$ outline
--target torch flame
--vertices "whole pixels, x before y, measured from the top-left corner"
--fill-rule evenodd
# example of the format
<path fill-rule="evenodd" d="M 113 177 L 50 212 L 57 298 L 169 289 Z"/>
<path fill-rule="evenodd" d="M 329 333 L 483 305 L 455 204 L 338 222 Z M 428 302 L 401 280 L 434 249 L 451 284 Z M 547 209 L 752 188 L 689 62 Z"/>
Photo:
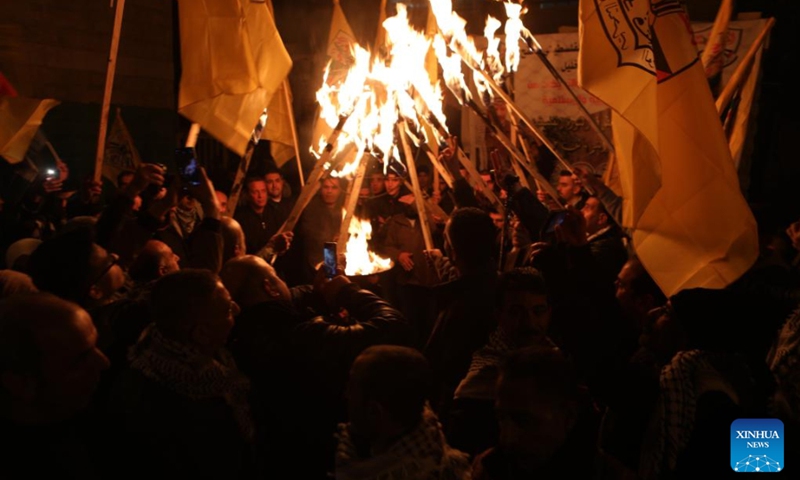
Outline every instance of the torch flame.
<path fill-rule="evenodd" d="M 519 43 L 521 34 L 527 31 L 524 26 L 521 19 L 521 14 L 526 13 L 521 4 L 511 3 L 504 3 L 507 18 L 504 31 L 506 36 L 505 45 L 506 46 L 505 57 L 506 69 L 511 72 L 516 72 L 518 68 L 520 60 L 520 54 Z"/>
<path fill-rule="evenodd" d="M 484 30 L 484 35 L 488 42 L 486 52 L 487 63 L 495 81 L 502 81 L 502 76 L 504 71 L 499 51 L 500 39 L 494 35 L 501 25 L 500 21 L 492 16 L 488 16 Z"/>
<path fill-rule="evenodd" d="M 348 228 L 349 238 L 346 245 L 346 251 L 345 255 L 346 261 L 345 270 L 345 274 L 349 276 L 375 274 L 392 268 L 393 264 L 392 260 L 381 257 L 368 249 L 368 241 L 371 237 L 372 233 L 372 228 L 369 220 L 359 219 L 354 216 L 352 219 Z"/>

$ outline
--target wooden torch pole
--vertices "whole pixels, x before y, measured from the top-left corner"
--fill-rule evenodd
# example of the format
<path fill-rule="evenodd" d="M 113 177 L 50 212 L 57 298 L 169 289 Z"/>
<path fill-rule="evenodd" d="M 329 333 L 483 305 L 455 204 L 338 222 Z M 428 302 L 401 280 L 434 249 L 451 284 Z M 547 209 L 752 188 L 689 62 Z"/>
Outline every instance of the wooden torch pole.
<path fill-rule="evenodd" d="M 349 237 L 349 227 L 355 212 L 357 205 L 361 188 L 365 175 L 368 159 L 363 158 L 364 153 L 359 153 L 361 158 L 358 159 L 359 163 L 354 177 L 349 188 L 347 200 L 345 206 L 345 213 L 342 222 L 337 242 L 344 248 Z"/>
<path fill-rule="evenodd" d="M 398 125 L 398 135 L 400 138 L 411 180 L 415 201 L 419 216 L 420 227 L 421 227 L 426 250 L 433 250 L 434 247 L 430 227 L 428 223 L 426 210 L 424 200 L 420 186 L 414 159 L 406 135 L 404 122 L 401 121 Z"/>
<path fill-rule="evenodd" d="M 116 62 L 124 10 L 125 0 L 117 0 L 112 38 L 108 62 L 104 95 L 101 110 L 100 122 L 94 172 L 94 182 L 101 182 L 104 157 L 110 105 L 116 66 Z"/>
<path fill-rule="evenodd" d="M 288 79 L 285 79 L 283 84 L 284 98 L 291 125 L 292 135 L 293 139 L 298 172 L 301 187 L 305 186 L 304 172 L 302 166 L 302 160 L 300 154 L 299 145 L 294 116 L 291 98 L 289 92 L 289 84 Z"/>

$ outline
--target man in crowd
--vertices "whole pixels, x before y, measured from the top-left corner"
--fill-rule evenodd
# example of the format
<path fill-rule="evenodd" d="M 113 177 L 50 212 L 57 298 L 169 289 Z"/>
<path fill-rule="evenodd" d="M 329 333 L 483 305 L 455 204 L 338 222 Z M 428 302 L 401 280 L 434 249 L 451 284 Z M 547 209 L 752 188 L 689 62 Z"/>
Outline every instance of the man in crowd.
<path fill-rule="evenodd" d="M 109 367 L 108 358 L 96 348 L 97 333 L 87 312 L 75 304 L 46 293 L 34 293 L 10 298 L 0 303 L 0 437 L 4 448 L 2 471 L 3 478 L 103 478 L 97 457 L 90 456 L 90 442 L 95 436 L 86 431 L 87 425 L 79 415 L 86 410 L 99 383 L 101 372 Z"/>
<path fill-rule="evenodd" d="M 437 418 L 428 403 L 432 389 L 433 377 L 430 367 L 424 356 L 415 349 L 400 346 L 376 345 L 364 350 L 352 364 L 346 394 L 350 423 L 340 425 L 339 430 L 335 472 L 336 478 L 357 479 L 395 478 L 407 480 L 429 478 L 464 480 L 472 477 L 467 454 L 452 448 L 448 445 Z"/>

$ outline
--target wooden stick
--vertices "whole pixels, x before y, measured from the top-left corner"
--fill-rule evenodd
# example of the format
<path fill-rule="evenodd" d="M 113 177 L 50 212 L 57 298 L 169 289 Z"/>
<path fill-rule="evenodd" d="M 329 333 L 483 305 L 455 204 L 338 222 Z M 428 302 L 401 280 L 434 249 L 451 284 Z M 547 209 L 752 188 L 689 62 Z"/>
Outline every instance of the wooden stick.
<path fill-rule="evenodd" d="M 511 155 L 513 159 L 519 163 L 522 167 L 530 173 L 532 177 L 538 180 L 540 185 L 553 199 L 559 205 L 557 192 L 547 179 L 546 179 L 532 166 L 530 162 L 525 160 L 517 149 L 513 145 L 511 141 L 491 120 L 489 116 L 480 111 L 478 106 L 475 102 L 470 100 L 467 104 L 485 123 L 494 138 L 498 140 Z"/>
<path fill-rule="evenodd" d="M 490 201 L 500 214 L 505 214 L 505 208 L 502 201 L 497 196 L 488 186 L 479 173 L 473 162 L 469 159 L 460 147 L 459 147 L 456 153 L 457 158 L 461 164 L 467 171 L 472 181 L 471 184 L 474 188 L 482 192 Z"/>
<path fill-rule="evenodd" d="M 289 93 L 289 84 L 288 79 L 284 79 L 283 85 L 284 97 L 289 118 L 291 124 L 291 128 L 294 145 L 297 166 L 301 187 L 305 186 L 304 174 L 302 166 L 302 162 L 300 154 L 299 145 L 291 99 Z"/>
<path fill-rule="evenodd" d="M 474 164 L 466 155 L 460 147 L 457 147 L 457 158 L 469 175 L 470 185 L 475 189 L 481 191 L 501 214 L 505 210 L 502 202 L 488 186 L 485 181 L 481 178 Z M 436 122 L 434 117 L 429 117 L 421 120 L 437 130 L 442 137 L 448 137 L 449 133 L 445 130 L 443 126 Z"/>
<path fill-rule="evenodd" d="M 746 74 L 756 55 L 766 38 L 767 34 L 774 25 L 776 21 L 774 17 L 769 19 L 731 77 L 716 101 L 716 105 L 717 109 L 720 114 L 727 108 L 735 92 L 746 78 Z"/>
<path fill-rule="evenodd" d="M 562 165 L 571 172 L 573 171 L 571 164 L 562 156 L 555 146 L 527 116 L 516 105 L 504 91 L 497 84 L 490 75 L 489 75 L 480 68 L 472 65 L 461 56 L 462 62 L 468 66 L 473 71 L 478 73 L 487 84 L 507 105 L 511 113 L 516 114 L 521 121 L 536 135 L 545 146 L 547 146 Z"/>
<path fill-rule="evenodd" d="M 543 50 L 541 46 L 532 34 L 530 36 L 526 35 L 526 38 L 532 42 L 534 51 L 539 59 L 545 66 L 549 72 L 567 91 L 576 103 L 584 117 L 587 119 L 591 127 L 603 142 L 609 151 L 614 152 L 614 146 L 612 141 L 607 137 L 605 133 L 580 99 L 556 68 L 552 64 Z"/>
<path fill-rule="evenodd" d="M 201 128 L 198 123 L 192 123 L 189 131 L 187 137 L 185 144 L 185 147 L 190 148 L 194 148 L 197 142 Z"/>
<path fill-rule="evenodd" d="M 95 163 L 94 178 L 94 182 L 100 182 L 102 177 L 103 165 L 105 154 L 105 146 L 111 97 L 113 87 L 118 49 L 124 10 L 125 0 L 118 0 L 115 13 L 115 17 L 108 63 L 104 95 L 101 110 L 100 122 Z"/>
<path fill-rule="evenodd" d="M 407 137 L 405 129 L 406 127 L 405 122 L 398 123 L 398 135 L 400 138 L 404 153 L 408 170 L 410 174 L 416 205 L 418 210 L 420 226 L 422 231 L 426 250 L 433 250 L 434 246 L 430 229 L 427 219 L 427 214 L 414 160 Z"/>
<path fill-rule="evenodd" d="M 353 180 L 350 185 L 345 208 L 345 214 L 342 221 L 339 234 L 337 241 L 340 245 L 346 245 L 349 235 L 349 227 L 355 212 L 364 178 L 368 162 L 366 158 L 363 158 L 363 152 L 359 153 L 360 158 L 358 159 L 359 163 Z"/>
<path fill-rule="evenodd" d="M 440 176 L 451 189 L 454 188 L 454 180 L 451 174 L 444 167 L 438 160 L 438 159 L 431 150 L 426 147 L 425 146 L 425 150 L 434 167 L 434 169 L 437 173 L 437 177 Z M 439 191 L 434 187 L 435 192 Z"/>
<path fill-rule="evenodd" d="M 430 197 L 426 195 L 423 190 L 423 195 L 427 209 L 429 210 L 432 215 L 439 217 L 446 220 L 449 216 L 440 206 L 434 203 Z M 413 185 L 409 181 L 405 180 L 404 184 L 409 190 L 413 191 Z"/>
<path fill-rule="evenodd" d="M 240 161 L 229 196 L 227 204 L 227 215 L 232 217 L 236 210 L 246 174 L 249 169 L 249 165 L 256 146 L 254 142 L 250 141 L 248 144 L 245 154 Z"/>
<path fill-rule="evenodd" d="M 440 189 L 441 177 L 440 173 L 438 168 L 434 168 L 434 170 L 433 175 L 434 173 L 433 182 L 433 191 L 438 193 Z"/>
<path fill-rule="evenodd" d="M 521 141 L 522 139 L 519 134 L 516 122 L 511 122 L 511 135 L 512 145 L 516 147 L 518 142 L 523 149 L 523 152 L 528 160 L 531 161 L 530 157 Z M 530 186 L 527 177 L 518 164 L 512 160 L 510 162 L 515 174 L 519 179 L 522 186 L 530 190 Z M 537 182 L 537 189 L 538 187 L 538 180 Z M 513 119 L 513 116 L 509 117 Z"/>
<path fill-rule="evenodd" d="M 345 124 L 350 115 L 339 117 L 339 122 L 329 137 L 322 155 L 318 160 L 288 217 L 278 231 L 280 233 L 293 230 L 303 211 L 316 193 L 320 187 L 320 181 L 327 170 L 325 167 L 330 161 L 333 154 L 333 150 L 335 143 Z"/>

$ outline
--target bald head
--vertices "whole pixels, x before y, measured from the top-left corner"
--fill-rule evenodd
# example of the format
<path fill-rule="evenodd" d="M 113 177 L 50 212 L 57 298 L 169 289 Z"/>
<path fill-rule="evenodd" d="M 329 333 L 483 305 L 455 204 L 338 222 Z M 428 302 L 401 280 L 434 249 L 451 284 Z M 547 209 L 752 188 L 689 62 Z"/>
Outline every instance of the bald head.
<path fill-rule="evenodd" d="M 220 278 L 234 300 L 243 308 L 267 301 L 290 301 L 291 295 L 287 286 L 278 276 L 273 267 L 262 258 L 254 255 L 244 255 L 227 260 L 220 273 Z"/>
<path fill-rule="evenodd" d="M 145 283 L 155 280 L 165 275 L 179 270 L 179 258 L 168 245 L 163 242 L 156 240 L 149 240 L 139 252 L 129 268 L 129 275 L 134 281 Z"/>
<path fill-rule="evenodd" d="M 245 255 L 246 251 L 245 235 L 240 223 L 233 218 L 228 216 L 220 217 L 221 228 L 221 232 L 223 239 L 223 263 L 233 258 Z"/>
<path fill-rule="evenodd" d="M 0 377 L 2 381 L 0 396 L 4 415 L 9 416 L 20 422 L 43 422 L 68 418 L 87 406 L 99 381 L 101 371 L 109 367 L 108 360 L 96 347 L 97 332 L 88 313 L 76 304 L 47 293 L 19 294 L 0 302 Z"/>

